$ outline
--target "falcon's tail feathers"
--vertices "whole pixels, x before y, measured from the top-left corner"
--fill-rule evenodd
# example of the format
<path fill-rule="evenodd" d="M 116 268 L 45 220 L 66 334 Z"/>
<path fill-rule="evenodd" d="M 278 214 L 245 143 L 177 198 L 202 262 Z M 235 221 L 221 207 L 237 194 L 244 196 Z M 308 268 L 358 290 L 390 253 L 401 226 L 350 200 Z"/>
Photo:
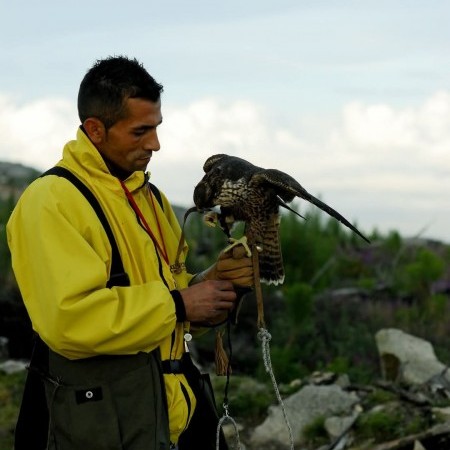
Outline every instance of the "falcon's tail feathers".
<path fill-rule="evenodd" d="M 301 197 L 313 204 L 340 222 L 351 230 L 358 235 L 368 243 L 370 244 L 370 240 L 364 236 L 361 232 L 346 219 L 342 215 L 322 201 L 315 197 L 305 191 L 307 195 L 302 195 Z"/>
<path fill-rule="evenodd" d="M 269 285 L 281 285 L 284 281 L 285 275 L 279 237 L 279 216 L 274 214 L 271 218 L 265 225 L 264 229 L 260 230 L 260 233 L 252 233 L 253 229 L 250 227 L 245 230 L 249 241 L 255 243 L 261 247 L 261 251 L 258 253 L 260 280 L 263 283 Z"/>

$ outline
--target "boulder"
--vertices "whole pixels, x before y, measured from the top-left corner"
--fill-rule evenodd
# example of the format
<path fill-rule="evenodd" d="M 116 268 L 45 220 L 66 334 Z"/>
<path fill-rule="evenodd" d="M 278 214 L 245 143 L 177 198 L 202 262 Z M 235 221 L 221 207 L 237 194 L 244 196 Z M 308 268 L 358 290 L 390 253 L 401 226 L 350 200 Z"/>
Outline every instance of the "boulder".
<path fill-rule="evenodd" d="M 382 329 L 375 334 L 376 342 L 380 358 L 381 368 L 383 376 L 386 380 L 398 382 L 404 382 L 410 385 L 417 385 L 425 383 L 433 377 L 439 374 L 444 374 L 446 370 L 446 366 L 437 359 L 433 347 L 429 342 L 406 333 L 398 329 Z"/>
<path fill-rule="evenodd" d="M 0 364 L 0 372 L 3 372 L 8 375 L 13 374 L 18 372 L 22 372 L 26 370 L 28 363 L 24 361 L 16 360 L 8 360 L 1 363 Z"/>
<path fill-rule="evenodd" d="M 348 394 L 338 386 L 334 385 L 324 385 L 320 386 L 308 385 L 284 400 L 284 404 L 287 416 L 289 420 L 292 431 L 295 445 L 303 443 L 303 428 L 318 417 L 326 417 L 340 415 L 350 415 L 355 405 L 359 400 L 358 396 L 353 392 Z M 268 416 L 264 422 L 256 427 L 253 432 L 250 439 L 252 448 L 260 448 L 266 443 L 271 441 L 276 443 L 280 448 L 284 447 L 289 448 L 290 443 L 288 429 L 286 424 L 281 406 L 271 406 L 268 412 Z"/>
<path fill-rule="evenodd" d="M 328 417 L 325 421 L 324 426 L 327 433 L 331 440 L 334 441 L 340 437 L 348 430 L 352 427 L 356 420 L 359 415 L 358 413 L 354 413 L 353 415 L 349 416 L 336 416 Z"/>

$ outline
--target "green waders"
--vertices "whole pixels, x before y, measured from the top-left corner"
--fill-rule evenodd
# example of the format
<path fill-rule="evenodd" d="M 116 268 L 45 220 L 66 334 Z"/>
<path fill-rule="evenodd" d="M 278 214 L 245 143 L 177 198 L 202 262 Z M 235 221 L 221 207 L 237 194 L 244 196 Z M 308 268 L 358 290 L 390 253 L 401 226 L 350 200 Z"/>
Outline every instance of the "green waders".
<path fill-rule="evenodd" d="M 49 350 L 49 376 L 44 378 L 46 399 L 49 413 L 49 427 L 48 450 L 164 450 L 169 448 L 169 437 L 166 399 L 159 355 L 158 351 L 128 356 L 98 357 L 71 361 Z"/>

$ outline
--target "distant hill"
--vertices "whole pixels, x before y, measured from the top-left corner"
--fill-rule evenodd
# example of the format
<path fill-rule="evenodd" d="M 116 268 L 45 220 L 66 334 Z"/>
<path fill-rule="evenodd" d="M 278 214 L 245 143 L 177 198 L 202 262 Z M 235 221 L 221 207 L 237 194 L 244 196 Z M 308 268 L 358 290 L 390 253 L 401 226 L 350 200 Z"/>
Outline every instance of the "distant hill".
<path fill-rule="evenodd" d="M 21 164 L 0 161 L 0 200 L 6 200 L 12 197 L 16 201 L 20 195 L 30 182 L 37 178 L 41 173 L 35 169 Z M 181 223 L 187 208 L 173 205 L 174 210 Z"/>
<path fill-rule="evenodd" d="M 20 184 L 23 182 L 28 182 L 32 180 L 39 175 L 39 171 L 33 168 L 17 163 L 4 162 L 0 161 L 0 183 L 3 184 Z"/>
<path fill-rule="evenodd" d="M 38 176 L 40 175 L 40 172 L 33 168 L 28 167 L 18 163 L 2 162 L 0 160 L 0 199 L 5 200 L 11 198 L 17 199 L 26 186 Z"/>

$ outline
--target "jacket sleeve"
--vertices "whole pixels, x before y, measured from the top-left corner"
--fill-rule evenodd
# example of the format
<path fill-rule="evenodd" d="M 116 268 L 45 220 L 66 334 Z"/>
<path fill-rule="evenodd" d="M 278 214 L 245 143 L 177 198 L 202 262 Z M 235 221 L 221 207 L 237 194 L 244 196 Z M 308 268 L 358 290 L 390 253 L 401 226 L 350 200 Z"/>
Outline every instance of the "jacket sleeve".
<path fill-rule="evenodd" d="M 39 189 L 34 185 L 23 194 L 11 216 L 7 228 L 8 241 L 11 252 L 13 269 L 23 298 L 35 330 L 50 348 L 66 357 L 74 359 L 103 354 L 132 354 L 141 351 L 151 351 L 173 332 L 176 323 L 175 306 L 170 292 L 161 280 L 157 279 L 148 282 L 127 287 L 105 288 L 109 277 L 110 251 L 109 241 L 95 213 L 89 205 L 83 209 L 81 215 L 79 193 L 69 189 L 64 200 L 45 184 L 38 180 Z"/>

